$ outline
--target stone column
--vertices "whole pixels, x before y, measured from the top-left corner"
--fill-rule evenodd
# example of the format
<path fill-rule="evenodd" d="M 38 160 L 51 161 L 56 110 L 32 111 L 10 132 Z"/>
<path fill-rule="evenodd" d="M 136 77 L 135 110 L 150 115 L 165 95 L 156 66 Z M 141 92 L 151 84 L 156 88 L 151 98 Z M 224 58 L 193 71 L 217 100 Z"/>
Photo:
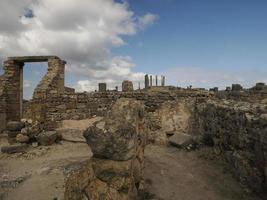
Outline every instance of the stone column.
<path fill-rule="evenodd" d="M 153 84 L 152 75 L 150 75 L 150 86 L 151 88 Z"/>
<path fill-rule="evenodd" d="M 16 62 L 13 60 L 8 60 L 4 62 L 4 69 L 5 71 L 3 84 L 4 90 L 4 95 L 6 98 L 6 121 L 20 121 L 20 120 L 22 116 L 22 105 L 23 95 L 22 91 L 23 85 L 23 63 Z"/>
<path fill-rule="evenodd" d="M 158 76 L 156 74 L 156 86 L 158 86 Z"/>
<path fill-rule="evenodd" d="M 161 86 L 165 86 L 165 76 L 161 76 Z"/>
<path fill-rule="evenodd" d="M 149 78 L 147 73 L 145 76 L 145 89 L 148 89 L 149 87 Z"/>

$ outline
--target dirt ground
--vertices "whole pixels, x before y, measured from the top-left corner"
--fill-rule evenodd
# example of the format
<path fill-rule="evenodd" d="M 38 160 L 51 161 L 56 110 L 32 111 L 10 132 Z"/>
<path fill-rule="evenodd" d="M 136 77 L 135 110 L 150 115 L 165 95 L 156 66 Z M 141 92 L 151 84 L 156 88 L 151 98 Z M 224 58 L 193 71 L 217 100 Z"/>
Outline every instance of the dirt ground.
<path fill-rule="evenodd" d="M 163 200 L 258 200 L 259 198 L 246 192 L 241 186 L 232 176 L 230 172 L 226 169 L 224 165 L 217 160 L 210 160 L 210 158 L 206 157 L 206 153 L 204 150 L 198 151 L 193 151 L 189 152 L 172 147 L 168 147 L 152 146 L 150 145 L 146 147 L 145 154 L 145 180 L 146 194 L 144 199 Z"/>
<path fill-rule="evenodd" d="M 188 152 L 172 147 L 148 145 L 146 149 L 145 154 L 145 192 L 142 199 L 167 200 L 257 200 L 258 198 L 248 195 L 239 184 L 232 176 L 230 172 L 226 170 L 224 166 L 216 160 L 210 160 L 204 157 L 203 151 L 196 151 Z M 28 148 L 27 153 L 7 154 L 0 153 L 0 200 L 62 200 L 64 195 L 64 187 L 65 179 L 71 171 L 80 167 L 84 161 L 88 160 L 92 155 L 91 151 L 86 143 L 72 142 L 63 141 L 48 147 L 41 146 Z M 85 125 L 92 124 L 96 119 L 81 122 L 78 128 L 76 123 L 69 121 L 63 124 L 62 128 L 78 129 L 79 127 L 84 129 Z M 8 139 L 4 136 L 0 134 L 0 146 L 6 145 Z"/>

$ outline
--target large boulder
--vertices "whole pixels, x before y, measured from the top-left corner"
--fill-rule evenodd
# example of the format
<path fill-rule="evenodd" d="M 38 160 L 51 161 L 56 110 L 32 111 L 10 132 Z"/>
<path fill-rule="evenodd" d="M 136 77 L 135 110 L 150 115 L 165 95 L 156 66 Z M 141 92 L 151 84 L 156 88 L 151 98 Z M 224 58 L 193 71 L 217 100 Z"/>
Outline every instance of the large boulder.
<path fill-rule="evenodd" d="M 187 134 L 177 133 L 173 135 L 174 136 L 169 137 L 169 142 L 171 145 L 176 147 L 181 148 L 193 147 L 194 143 L 194 140 L 192 136 Z"/>
<path fill-rule="evenodd" d="M 136 129 L 128 122 L 116 120 L 103 120 L 96 122 L 95 126 L 90 127 L 85 131 L 84 136 L 94 155 L 94 157 L 114 160 L 118 160 L 122 161 L 132 159 L 135 155 L 135 151 Z"/>
<path fill-rule="evenodd" d="M 86 140 L 83 135 L 83 133 L 84 131 L 77 129 L 59 129 L 57 130 L 58 134 L 63 138 L 61 139 L 66 141 L 73 142 L 84 142 L 85 144 Z"/>

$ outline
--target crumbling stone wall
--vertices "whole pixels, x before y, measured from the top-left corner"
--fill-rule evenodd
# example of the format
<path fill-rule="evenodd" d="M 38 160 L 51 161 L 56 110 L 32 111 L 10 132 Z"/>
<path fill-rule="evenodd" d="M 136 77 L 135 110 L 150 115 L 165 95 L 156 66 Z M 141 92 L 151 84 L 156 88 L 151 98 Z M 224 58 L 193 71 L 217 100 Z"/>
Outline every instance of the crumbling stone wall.
<path fill-rule="evenodd" d="M 26 116 L 29 118 L 44 121 L 47 129 L 55 129 L 59 125 L 62 120 L 75 119 L 83 119 L 94 116 L 103 116 L 109 111 L 116 100 L 123 98 L 129 98 L 139 100 L 144 103 L 146 112 L 154 112 L 161 107 L 161 104 L 167 101 L 173 101 L 177 99 L 190 98 L 195 98 L 202 97 L 209 98 L 209 92 L 196 92 L 181 90 L 173 92 L 155 92 L 151 93 L 143 91 L 123 92 L 110 92 L 78 93 L 71 95 L 50 96 L 44 100 L 40 99 L 36 99 L 31 102 L 29 108 L 32 110 L 26 113 L 32 113 L 33 116 Z"/>
<path fill-rule="evenodd" d="M 4 77 L 2 74 L 0 77 L 0 132 L 4 130 L 6 126 L 6 101 L 3 90 L 3 85 Z"/>
<path fill-rule="evenodd" d="M 93 153 L 93 157 L 87 162 L 83 168 L 74 173 L 68 178 L 65 189 L 65 199 L 82 199 L 85 197 L 88 199 L 100 199 L 121 200 L 136 199 L 137 195 L 137 190 L 141 187 L 142 189 L 143 179 L 144 155 L 144 150 L 146 143 L 146 129 L 144 121 L 144 106 L 139 102 L 132 99 L 125 99 L 121 98 L 113 106 L 111 110 L 104 119 L 95 123 L 94 126 L 88 128 L 84 133 L 85 138 Z"/>
<path fill-rule="evenodd" d="M 49 59 L 48 60 L 48 70 L 46 74 L 42 79 L 41 81 L 35 89 L 33 95 L 33 99 L 45 99 L 52 95 L 59 95 L 64 94 L 65 89 L 64 85 L 64 81 L 65 67 L 66 62 L 58 58 L 51 58 Z"/>
<path fill-rule="evenodd" d="M 249 103 L 232 101 L 211 100 L 207 102 L 198 102 L 196 105 L 196 114 L 198 122 L 198 129 L 203 138 L 203 142 L 214 147 L 215 152 L 223 157 L 229 163 L 233 170 L 235 175 L 240 181 L 242 183 L 250 188 L 255 192 L 260 193 L 266 192 L 267 164 L 267 118 L 267 109 L 266 104 L 253 104 Z"/>

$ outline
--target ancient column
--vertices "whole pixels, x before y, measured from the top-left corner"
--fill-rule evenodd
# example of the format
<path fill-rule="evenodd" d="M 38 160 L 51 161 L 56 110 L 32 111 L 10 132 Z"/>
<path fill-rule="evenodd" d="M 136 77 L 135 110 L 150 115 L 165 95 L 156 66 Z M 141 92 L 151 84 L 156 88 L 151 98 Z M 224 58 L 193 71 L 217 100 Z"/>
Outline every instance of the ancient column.
<path fill-rule="evenodd" d="M 156 86 L 158 86 L 158 76 L 156 74 Z"/>
<path fill-rule="evenodd" d="M 148 89 L 149 87 L 149 78 L 147 73 L 145 76 L 145 89 Z"/>
<path fill-rule="evenodd" d="M 150 87 L 152 87 L 153 82 L 152 84 L 153 79 L 152 81 L 152 75 L 150 75 Z"/>
<path fill-rule="evenodd" d="M 162 76 L 161 79 L 161 86 L 165 86 L 165 76 Z"/>

